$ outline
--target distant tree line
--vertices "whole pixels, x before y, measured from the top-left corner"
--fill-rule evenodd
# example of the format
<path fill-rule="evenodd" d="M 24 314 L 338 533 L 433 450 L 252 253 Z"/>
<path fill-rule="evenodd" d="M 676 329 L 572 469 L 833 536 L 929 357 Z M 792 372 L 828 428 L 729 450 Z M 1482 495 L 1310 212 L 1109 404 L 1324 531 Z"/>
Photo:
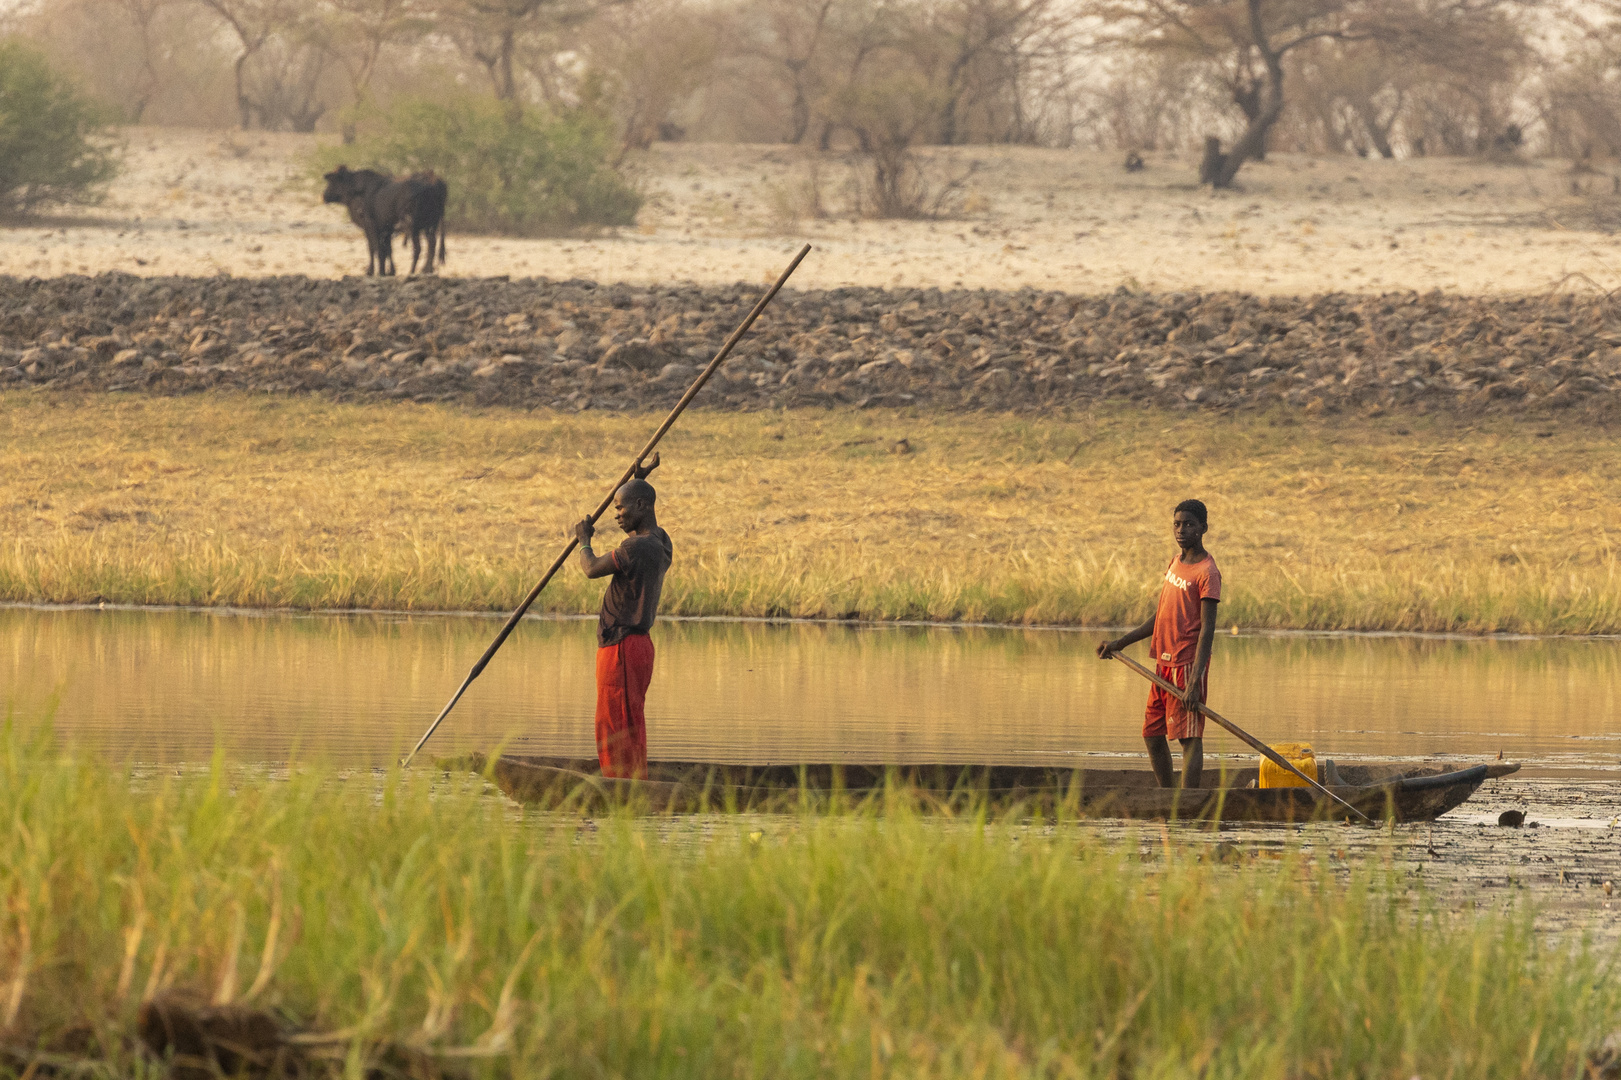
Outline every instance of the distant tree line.
<path fill-rule="evenodd" d="M 612 126 L 615 158 L 663 138 L 766 142 L 859 153 L 869 162 L 865 196 L 879 212 L 918 209 L 915 147 L 997 143 L 1187 152 L 1210 144 L 1203 178 L 1219 186 L 1231 183 L 1245 163 L 1279 150 L 1383 156 L 1554 153 L 1580 158 L 1621 156 L 1621 0 L 29 0 L 6 16 L 6 31 L 33 39 L 92 96 L 120 111 L 125 122 L 296 131 L 331 130 L 352 141 L 365 117 L 399 99 L 457 91 L 484 95 L 514 110 L 590 110 Z"/>

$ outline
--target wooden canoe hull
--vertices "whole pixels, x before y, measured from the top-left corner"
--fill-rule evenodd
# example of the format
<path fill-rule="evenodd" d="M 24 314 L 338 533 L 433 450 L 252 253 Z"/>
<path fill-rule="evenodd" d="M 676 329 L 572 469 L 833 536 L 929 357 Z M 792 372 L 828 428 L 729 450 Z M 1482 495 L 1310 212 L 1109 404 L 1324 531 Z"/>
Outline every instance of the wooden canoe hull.
<path fill-rule="evenodd" d="M 1151 820 L 1298 822 L 1349 818 L 1345 810 L 1309 788 L 1261 789 L 1245 786 L 1256 779 L 1256 768 L 1208 774 L 1206 786 L 1194 790 L 1160 789 L 1149 771 L 999 766 L 926 765 L 890 766 L 825 764 L 745 766 L 684 762 L 652 762 L 647 780 L 602 778 L 594 761 L 504 755 L 493 762 L 477 754 L 459 764 L 487 774 L 511 799 L 543 809 L 590 813 L 622 806 L 657 815 L 717 811 L 779 812 L 886 806 L 899 799 L 921 810 L 963 812 L 983 806 L 1000 810 L 1019 809 L 1032 814 Z M 1485 780 L 1517 771 L 1518 764 L 1495 763 L 1462 770 L 1406 765 L 1345 765 L 1338 768 L 1345 785 L 1331 789 L 1372 820 L 1430 821 L 1465 802 Z"/>

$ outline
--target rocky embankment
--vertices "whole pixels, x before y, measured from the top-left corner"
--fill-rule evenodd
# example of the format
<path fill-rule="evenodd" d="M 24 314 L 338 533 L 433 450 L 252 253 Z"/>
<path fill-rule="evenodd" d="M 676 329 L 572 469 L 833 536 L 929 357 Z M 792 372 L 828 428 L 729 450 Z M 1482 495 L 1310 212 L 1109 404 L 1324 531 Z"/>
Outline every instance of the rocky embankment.
<path fill-rule="evenodd" d="M 1591 296 L 1481 297 L 1405 294 L 1268 298 L 1237 294 L 1068 294 L 853 288 L 783 293 L 698 401 L 703 405 L 741 409 L 826 404 L 1045 410 L 1116 399 L 1169 407 L 1256 408 L 1281 405 L 1328 411 L 1392 409 L 1457 413 L 1570 411 L 1605 418 L 1621 414 L 1621 307 Z M 757 287 L 639 286 L 499 279 L 145 278 L 108 276 L 0 280 L 0 385 L 179 393 L 218 387 L 413 400 L 456 400 L 571 409 L 658 407 L 675 400 L 757 297 Z"/>

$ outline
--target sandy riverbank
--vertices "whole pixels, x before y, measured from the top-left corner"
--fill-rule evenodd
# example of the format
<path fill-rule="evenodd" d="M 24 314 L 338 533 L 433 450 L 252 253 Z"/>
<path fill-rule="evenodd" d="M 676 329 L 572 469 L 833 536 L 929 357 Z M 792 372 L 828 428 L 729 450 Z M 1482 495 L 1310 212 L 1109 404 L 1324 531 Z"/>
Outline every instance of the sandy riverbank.
<path fill-rule="evenodd" d="M 1244 171 L 1241 190 L 1214 194 L 1194 186 L 1192 161 L 1151 154 L 1146 171 L 1127 175 L 1113 153 L 978 147 L 930 154 L 937 177 L 968 175 L 964 210 L 948 220 L 886 222 L 802 219 L 813 168 L 801 151 L 777 146 L 659 144 L 630 165 L 648 198 L 635 227 L 598 239 L 517 239 L 450 235 L 447 274 L 582 277 L 603 282 L 756 282 L 773 278 L 795 245 L 808 239 L 821 253 L 799 275 L 800 287 L 875 286 L 1056 289 L 1073 292 L 1109 292 L 1122 284 L 1154 290 L 1237 290 L 1264 294 L 1441 289 L 1465 293 L 1540 292 L 1559 287 L 1612 289 L 1621 283 L 1621 258 L 1608 229 L 1621 222 L 1621 200 L 1609 175 L 1573 175 L 1562 161 L 1497 164 L 1460 159 L 1368 160 L 1280 155 Z M 0 273 L 46 276 L 116 270 L 142 274 L 345 275 L 364 269 L 364 244 L 339 207 L 323 206 L 302 165 L 315 137 L 277 134 L 128 129 L 127 172 L 114 183 L 105 206 L 48 223 L 0 229 Z M 838 208 L 850 169 L 840 158 L 827 158 L 814 167 L 825 205 Z"/>

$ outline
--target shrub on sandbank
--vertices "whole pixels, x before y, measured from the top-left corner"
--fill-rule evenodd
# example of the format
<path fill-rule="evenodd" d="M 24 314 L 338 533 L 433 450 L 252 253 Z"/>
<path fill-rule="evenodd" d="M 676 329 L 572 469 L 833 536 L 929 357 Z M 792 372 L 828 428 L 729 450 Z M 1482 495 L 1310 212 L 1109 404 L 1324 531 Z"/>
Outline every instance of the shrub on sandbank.
<path fill-rule="evenodd" d="M 34 47 L 18 39 L 0 39 L 0 217 L 27 214 L 44 206 L 93 203 L 100 198 L 104 186 L 118 173 L 119 161 L 107 132 L 108 114 L 55 71 Z"/>
<path fill-rule="evenodd" d="M 610 164 L 614 143 L 609 124 L 583 108 L 555 115 L 530 107 L 514 107 L 491 98 L 458 93 L 444 98 L 403 100 L 386 109 L 362 113 L 358 139 L 353 145 L 322 148 L 312 159 L 316 176 L 342 163 L 399 175 L 432 169 L 448 184 L 447 225 L 460 230 L 525 235 L 553 234 L 633 224 L 642 200 L 640 195 Z"/>

